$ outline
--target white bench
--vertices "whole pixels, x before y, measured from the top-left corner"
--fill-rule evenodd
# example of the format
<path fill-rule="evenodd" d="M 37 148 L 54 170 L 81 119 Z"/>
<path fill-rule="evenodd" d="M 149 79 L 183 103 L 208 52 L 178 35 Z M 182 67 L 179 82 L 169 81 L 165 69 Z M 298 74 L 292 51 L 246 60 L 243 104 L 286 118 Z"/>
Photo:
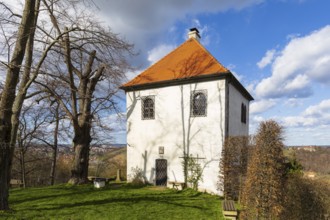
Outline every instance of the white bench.
<path fill-rule="evenodd" d="M 171 187 L 174 188 L 178 190 L 179 190 L 179 187 L 181 187 L 181 191 L 184 187 L 185 182 L 184 184 L 184 182 L 170 181 L 169 180 L 168 184 L 173 186 Z"/>
<path fill-rule="evenodd" d="M 16 179 L 11 179 L 10 182 L 10 187 L 22 187 L 23 185 L 23 184 L 22 180 Z"/>
<path fill-rule="evenodd" d="M 225 219 L 236 220 L 238 215 L 237 208 L 236 210 L 235 204 L 233 200 L 224 200 L 223 203 L 223 212 Z"/>

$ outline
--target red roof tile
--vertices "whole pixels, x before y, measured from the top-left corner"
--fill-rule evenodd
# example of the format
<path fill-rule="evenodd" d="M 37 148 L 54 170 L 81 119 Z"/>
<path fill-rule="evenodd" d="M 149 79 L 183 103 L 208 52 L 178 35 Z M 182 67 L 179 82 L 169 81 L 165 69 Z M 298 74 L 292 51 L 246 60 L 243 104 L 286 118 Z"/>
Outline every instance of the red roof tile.
<path fill-rule="evenodd" d="M 123 88 L 133 86 L 157 83 L 164 81 L 174 80 L 181 79 L 185 79 L 193 77 L 214 74 L 221 74 L 229 71 L 217 61 L 195 38 L 191 38 L 178 47 L 167 55 L 144 71 L 136 77 L 127 83 L 122 86 Z"/>

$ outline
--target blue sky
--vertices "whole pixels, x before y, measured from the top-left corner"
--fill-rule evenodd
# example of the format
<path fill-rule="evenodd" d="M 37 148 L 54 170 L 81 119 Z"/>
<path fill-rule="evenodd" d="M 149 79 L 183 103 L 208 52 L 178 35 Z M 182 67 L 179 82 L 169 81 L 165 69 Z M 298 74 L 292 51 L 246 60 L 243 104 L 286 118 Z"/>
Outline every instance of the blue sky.
<path fill-rule="evenodd" d="M 135 48 L 140 54 L 131 61 L 138 69 L 134 72 L 128 74 L 130 78 L 136 75 L 186 40 L 186 35 L 189 28 L 196 27 L 200 30 L 202 38 L 202 44 L 225 66 L 231 70 L 248 89 L 255 99 L 250 106 L 250 133 L 254 134 L 261 120 L 274 119 L 284 127 L 284 140 L 286 145 L 330 145 L 330 82 L 330 1 L 324 0 L 238 0 L 224 1 L 218 0 L 200 1 L 194 0 L 172 1 L 152 1 L 144 0 L 134 3 L 124 0 L 119 2 L 113 1 L 100 1 L 102 18 L 109 24 L 113 31 L 119 33 L 129 41 L 135 44 Z M 125 142 L 125 130 L 116 133 L 116 142 Z M 123 121 L 120 126 L 125 127 Z"/>
<path fill-rule="evenodd" d="M 135 45 L 135 50 L 139 54 L 131 58 L 130 62 L 136 70 L 128 73 L 128 79 L 132 78 L 185 41 L 189 28 L 195 27 L 199 29 L 202 38 L 201 42 L 223 65 L 230 69 L 256 99 L 250 105 L 250 133 L 254 134 L 261 120 L 274 119 L 284 127 L 284 140 L 286 145 L 330 145 L 330 76 L 330 0 L 324 0 L 167 0 L 163 1 L 147 0 L 132 1 L 128 0 L 93 0 L 99 9 L 95 11 L 105 25 L 109 25 L 113 31 Z M 115 143 L 126 143 L 125 100 L 121 100 L 122 116 L 119 121 L 116 115 L 108 115 L 115 129 L 113 134 Z"/>

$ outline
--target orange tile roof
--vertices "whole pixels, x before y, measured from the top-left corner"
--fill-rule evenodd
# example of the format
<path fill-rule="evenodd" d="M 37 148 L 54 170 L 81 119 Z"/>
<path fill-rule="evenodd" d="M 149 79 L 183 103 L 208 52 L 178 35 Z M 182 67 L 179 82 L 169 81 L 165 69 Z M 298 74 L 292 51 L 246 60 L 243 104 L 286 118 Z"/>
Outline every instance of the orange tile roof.
<path fill-rule="evenodd" d="M 185 79 L 193 77 L 205 75 L 228 72 L 228 70 L 217 61 L 195 38 L 189 39 L 167 55 L 144 71 L 136 77 L 127 83 L 122 86 L 122 88 L 133 86 L 157 83 L 164 81 L 174 80 L 181 79 Z"/>

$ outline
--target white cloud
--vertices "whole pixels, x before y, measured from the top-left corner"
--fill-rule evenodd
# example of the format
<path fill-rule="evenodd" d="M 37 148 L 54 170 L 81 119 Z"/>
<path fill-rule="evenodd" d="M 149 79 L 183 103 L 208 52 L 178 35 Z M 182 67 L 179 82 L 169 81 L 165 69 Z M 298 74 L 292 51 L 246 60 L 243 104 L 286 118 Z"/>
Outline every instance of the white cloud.
<path fill-rule="evenodd" d="M 148 61 L 152 64 L 156 62 L 160 59 L 162 58 L 170 52 L 175 49 L 176 46 L 174 45 L 161 44 L 154 48 L 149 51 L 148 52 Z"/>
<path fill-rule="evenodd" d="M 261 69 L 262 69 L 268 65 L 271 64 L 272 60 L 273 61 L 276 51 L 277 50 L 271 49 L 273 50 L 268 50 L 265 55 L 257 64 L 257 66 Z"/>
<path fill-rule="evenodd" d="M 288 39 L 286 40 L 291 40 L 295 38 L 297 38 L 301 36 L 301 34 L 297 33 L 292 33 L 294 34 L 289 34 L 286 38 Z"/>
<path fill-rule="evenodd" d="M 244 75 L 239 74 L 235 71 L 234 70 L 236 67 L 237 66 L 233 64 L 229 64 L 227 67 L 236 78 L 240 81 L 242 81 L 244 77 Z"/>
<path fill-rule="evenodd" d="M 119 112 L 121 113 L 117 113 L 111 114 L 107 116 L 102 118 L 102 123 L 106 125 L 110 125 L 116 130 L 126 130 L 126 112 Z"/>
<path fill-rule="evenodd" d="M 319 126 L 311 128 L 307 127 L 293 127 L 287 128 L 285 129 L 285 133 L 284 135 L 286 138 L 285 144 L 289 146 L 313 145 L 328 145 L 330 141 L 330 137 L 327 133 L 327 132 L 330 128 L 330 126 Z"/>
<path fill-rule="evenodd" d="M 140 52 L 140 56 L 134 59 L 135 65 L 141 65 L 142 62 L 146 66 L 145 60 L 149 55 L 145 53 L 154 47 L 153 43 L 159 43 L 163 41 L 169 33 L 173 36 L 173 26 L 177 21 L 182 21 L 188 17 L 204 13 L 212 13 L 221 12 L 232 9 L 236 10 L 240 10 L 250 6 L 261 3 L 265 0 L 233 0 L 229 1 L 221 0 L 209 0 L 206 2 L 198 0 L 185 0 L 175 1 L 177 0 L 159 1 L 141 0 L 137 1 L 125 0 L 105 0 L 101 1 L 97 1 L 98 7 L 102 10 L 99 14 L 100 18 L 108 24 L 114 32 L 118 33 L 130 42 L 134 44 L 136 49 Z M 202 42 L 207 44 L 210 40 L 207 34 L 206 36 L 202 36 Z M 183 31 L 179 29 L 180 37 Z"/>
<path fill-rule="evenodd" d="M 134 78 L 144 70 L 134 70 L 136 71 L 131 71 L 126 73 L 126 79 L 123 79 L 123 83 L 122 81 L 123 84 L 133 79 Z"/>
<path fill-rule="evenodd" d="M 18 14 L 22 13 L 23 9 L 23 1 L 21 0 L 5 0 L 1 1 L 7 6 L 10 7 L 10 8 L 13 12 Z"/>
<path fill-rule="evenodd" d="M 329 99 L 321 101 L 318 105 L 309 106 L 304 112 L 297 116 L 292 116 L 284 117 L 282 120 L 284 125 L 289 127 L 293 127 L 304 126 L 304 127 L 315 126 L 319 127 L 320 126 L 329 126 L 330 124 L 330 99 Z"/>
<path fill-rule="evenodd" d="M 307 87 L 310 81 L 307 75 L 304 75 L 300 74 L 294 77 L 291 81 L 287 82 L 285 86 L 284 85 L 284 90 L 289 91 L 303 90 L 303 89 Z"/>
<path fill-rule="evenodd" d="M 253 102 L 250 106 L 250 113 L 253 114 L 263 113 L 264 112 L 276 105 L 276 102 L 277 101 L 269 99 L 271 100 L 262 100 Z"/>
<path fill-rule="evenodd" d="M 202 25 L 200 21 L 197 19 L 193 19 L 192 22 L 192 27 L 196 27 L 199 31 L 199 33 L 201 37 L 201 44 L 205 46 L 209 45 L 211 41 L 211 38 L 209 34 L 209 29 L 208 25 Z M 186 39 L 188 34 L 188 29 L 183 38 Z"/>
<path fill-rule="evenodd" d="M 226 67 L 231 70 L 232 70 L 236 68 L 236 65 L 234 64 L 230 64 Z"/>
<path fill-rule="evenodd" d="M 283 97 L 297 97 L 295 98 L 312 96 L 311 82 L 316 82 L 328 85 L 330 84 L 330 24 L 318 30 L 313 32 L 309 35 L 301 37 L 293 38 L 279 54 L 274 60 L 272 67 L 272 75 L 269 77 L 262 80 L 256 87 L 256 92 L 257 96 L 262 97 L 274 98 Z"/>
<path fill-rule="evenodd" d="M 98 3 L 100 8 L 104 10 L 105 16 L 109 16 L 110 26 L 116 29 L 138 31 L 142 32 L 143 31 L 148 32 L 156 30 L 160 30 L 167 26 L 168 27 L 176 21 L 183 18 L 189 14 L 193 15 L 201 13 L 225 11 L 231 9 L 239 10 L 255 4 L 261 3 L 264 0 L 236 0 L 228 1 L 210 0 L 206 3 L 198 0 L 184 0 L 178 1 L 174 0 L 164 1 L 155 1 L 143 0 L 137 1 L 123 0 L 119 1 L 115 0 L 109 0 L 107 1 L 99 1 Z"/>
<path fill-rule="evenodd" d="M 311 106 L 306 109 L 303 114 L 305 116 L 325 117 L 330 116 L 330 99 L 326 100 L 324 100 L 317 105 Z"/>
<path fill-rule="evenodd" d="M 126 112 L 120 112 L 122 113 L 115 114 L 111 114 L 103 118 L 102 119 L 102 123 L 106 125 L 111 125 L 111 127 L 113 130 L 109 133 L 105 134 L 110 137 L 114 143 L 119 143 L 121 144 L 126 143 Z"/>
<path fill-rule="evenodd" d="M 294 98 L 290 98 L 286 100 L 285 103 L 287 105 L 291 107 L 295 107 L 303 105 L 303 103 L 301 99 Z"/>
<path fill-rule="evenodd" d="M 289 127 L 307 126 L 312 126 L 314 125 L 319 121 L 315 118 L 307 118 L 300 116 L 287 116 L 282 119 L 283 123 L 284 126 Z"/>
<path fill-rule="evenodd" d="M 248 85 L 247 83 L 246 89 L 250 92 L 249 93 L 254 95 L 255 88 L 258 82 L 254 80 L 255 81 L 250 81 Z"/>
<path fill-rule="evenodd" d="M 265 118 L 259 115 L 252 115 L 251 117 L 250 115 L 249 122 L 249 133 L 253 135 L 254 134 L 255 134 L 257 130 L 260 123 L 261 122 L 265 120 Z"/>
<path fill-rule="evenodd" d="M 195 26 L 199 28 L 200 26 L 201 28 L 201 24 L 199 20 L 197 19 L 193 19 L 193 22 Z"/>
<path fill-rule="evenodd" d="M 0 75 L 0 84 L 5 82 L 6 75 L 4 74 L 5 75 Z M 5 73 L 5 72 L 6 71 L 2 72 Z"/>
<path fill-rule="evenodd" d="M 244 77 L 244 75 L 241 75 L 239 74 L 235 71 L 231 71 L 231 73 L 235 76 L 237 80 L 242 81 Z"/>
<path fill-rule="evenodd" d="M 253 119 L 253 121 L 259 123 L 265 120 L 262 116 L 254 116 Z"/>
<path fill-rule="evenodd" d="M 254 134 L 257 130 L 258 126 L 261 121 L 272 119 L 278 121 L 280 125 L 284 127 L 285 145 L 291 145 L 314 144 L 325 145 L 329 143 L 330 138 L 328 133 L 330 126 L 330 99 L 326 99 L 314 105 L 309 106 L 303 111 L 295 115 L 285 116 L 273 116 L 269 117 L 264 115 L 255 114 L 251 114 L 250 119 L 250 125 L 249 129 L 251 134 Z M 266 101 L 261 101 L 255 105 L 260 109 L 265 108 L 272 105 Z M 254 102 L 250 106 L 250 111 L 255 111 L 253 106 Z M 291 99 L 292 102 L 296 102 L 296 99 Z"/>

